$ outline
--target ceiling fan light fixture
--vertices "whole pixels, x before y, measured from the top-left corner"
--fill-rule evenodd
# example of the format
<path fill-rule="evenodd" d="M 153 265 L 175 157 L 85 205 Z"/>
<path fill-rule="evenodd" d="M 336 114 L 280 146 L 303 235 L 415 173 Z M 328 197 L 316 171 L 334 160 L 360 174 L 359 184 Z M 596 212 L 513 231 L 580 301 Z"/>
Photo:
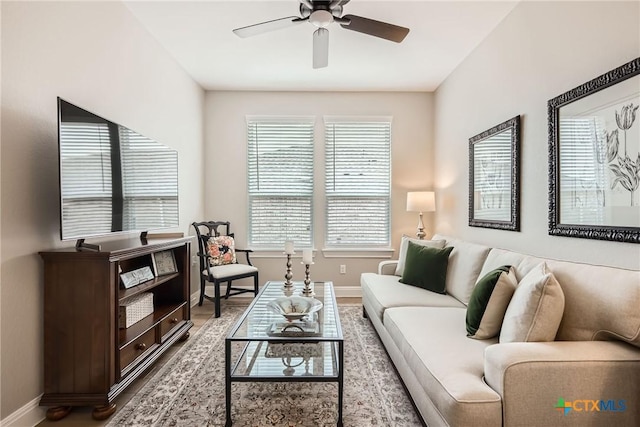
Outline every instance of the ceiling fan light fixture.
<path fill-rule="evenodd" d="M 330 11 L 324 10 L 316 10 L 311 13 L 309 18 L 309 22 L 310 22 L 314 25 L 319 28 L 324 28 L 330 25 L 334 20 L 334 16 Z"/>
<path fill-rule="evenodd" d="M 343 6 L 351 0 L 299 0 L 300 17 L 291 16 L 234 29 L 233 32 L 240 37 L 248 37 L 296 25 L 306 21 L 310 22 L 317 28 L 313 35 L 313 68 L 323 68 L 328 66 L 329 31 L 325 28 L 336 21 L 342 28 L 399 43 L 403 41 L 410 30 L 404 27 L 355 15 L 342 15 Z"/>

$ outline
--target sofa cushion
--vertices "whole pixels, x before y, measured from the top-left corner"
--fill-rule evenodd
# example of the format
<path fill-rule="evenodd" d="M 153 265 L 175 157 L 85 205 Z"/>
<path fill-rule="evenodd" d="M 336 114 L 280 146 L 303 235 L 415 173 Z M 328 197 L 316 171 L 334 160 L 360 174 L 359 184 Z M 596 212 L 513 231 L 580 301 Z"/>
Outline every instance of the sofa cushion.
<path fill-rule="evenodd" d="M 459 300 L 465 304 L 468 304 L 473 287 L 479 277 L 484 262 L 491 248 L 486 246 L 467 242 L 440 235 L 434 235 L 432 240 L 446 240 L 446 246 L 453 246 L 454 248 L 450 255 L 449 260 L 446 283 L 446 292 Z"/>
<path fill-rule="evenodd" d="M 408 246 L 404 271 L 400 282 L 406 284 L 420 287 L 436 293 L 444 294 L 446 281 L 447 269 L 449 255 L 453 248 L 451 247 L 440 249 L 419 245 L 412 242 L 408 242 Z"/>
<path fill-rule="evenodd" d="M 499 334 L 505 313 L 516 288 L 517 282 L 513 267 L 507 266 L 501 266 L 482 277 L 475 286 L 468 305 L 466 317 L 466 328 L 469 337 L 476 339 L 486 339 L 494 337 Z"/>
<path fill-rule="evenodd" d="M 505 314 L 500 336 L 500 343 L 511 342 L 554 341 L 562 318 L 564 308 L 564 295 L 560 286 L 553 274 L 547 268 L 546 263 L 540 263 L 524 277 L 517 287 Z"/>
<path fill-rule="evenodd" d="M 480 278 L 490 271 L 503 265 L 510 265 L 514 267 L 517 281 L 521 281 L 524 276 L 541 263 L 544 259 L 535 257 L 520 253 L 495 248 L 490 250 L 483 265 L 480 274 Z"/>
<path fill-rule="evenodd" d="M 441 415 L 452 426 L 502 425 L 502 406 L 500 396 L 483 381 L 484 363 L 484 351 L 488 346 L 496 343 L 497 339 L 483 340 L 469 340 L 465 334 L 465 309 L 446 307 L 402 307 L 385 310 L 383 322 L 394 342 L 400 350 L 409 366 Z"/>
<path fill-rule="evenodd" d="M 534 267 L 544 260 L 559 282 L 565 296 L 565 305 L 563 317 L 556 338 L 558 340 L 569 340 L 578 341 L 615 339 L 625 341 L 640 348 L 640 275 L 640 271 L 573 262 L 544 259 L 494 247 L 490 252 L 482 269 L 482 274 L 502 265 L 508 264 L 514 266 L 519 281 Z"/>
<path fill-rule="evenodd" d="M 404 271 L 406 255 L 407 253 L 408 243 L 412 242 L 419 245 L 432 247 L 435 248 L 440 249 L 444 248 L 445 244 L 445 240 L 423 240 L 411 238 L 403 234 L 401 241 L 399 253 L 398 261 L 396 265 L 395 275 L 402 276 Z"/>
<path fill-rule="evenodd" d="M 565 297 L 565 307 L 562 321 L 556 339 L 561 340 L 623 340 L 640 348 L 640 277 L 640 271 L 568 262 L 547 260 L 547 266 L 554 274 L 561 286 Z"/>
<path fill-rule="evenodd" d="M 363 301 L 367 301 L 374 311 L 367 314 L 371 316 L 376 316 L 381 319 L 385 310 L 392 307 L 413 306 L 436 306 L 464 308 L 464 305 L 454 298 L 448 295 L 437 294 L 414 286 L 399 283 L 399 277 L 391 275 L 381 275 L 373 273 L 362 273 L 361 278 L 361 285 Z"/>

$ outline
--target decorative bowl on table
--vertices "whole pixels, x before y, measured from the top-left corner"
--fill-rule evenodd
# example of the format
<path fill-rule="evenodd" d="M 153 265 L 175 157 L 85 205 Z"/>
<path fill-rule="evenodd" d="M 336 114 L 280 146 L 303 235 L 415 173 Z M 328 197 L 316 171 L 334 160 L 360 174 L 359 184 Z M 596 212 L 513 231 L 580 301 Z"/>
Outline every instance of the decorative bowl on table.
<path fill-rule="evenodd" d="M 305 316 L 320 310 L 323 306 L 322 302 L 314 298 L 295 296 L 291 296 L 289 297 L 280 297 L 273 300 L 267 304 L 267 308 L 272 312 L 284 316 L 288 321 L 299 320 Z"/>

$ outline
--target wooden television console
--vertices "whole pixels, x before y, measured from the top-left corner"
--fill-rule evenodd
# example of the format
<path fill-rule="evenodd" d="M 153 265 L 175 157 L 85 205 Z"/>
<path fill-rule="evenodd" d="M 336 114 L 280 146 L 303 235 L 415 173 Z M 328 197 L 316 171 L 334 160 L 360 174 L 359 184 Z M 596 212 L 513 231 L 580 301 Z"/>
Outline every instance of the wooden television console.
<path fill-rule="evenodd" d="M 41 252 L 44 263 L 44 393 L 40 401 L 40 406 L 48 406 L 47 419 L 58 420 L 66 416 L 73 406 L 95 406 L 92 414 L 95 419 L 106 419 L 116 411 L 115 398 L 162 355 L 175 341 L 187 339 L 193 323 L 190 319 L 190 237 L 150 239 L 142 238 L 105 242 L 98 250 L 83 250 L 72 248 Z M 153 254 L 171 250 L 175 259 L 176 272 L 158 276 L 127 289 L 120 285 L 120 274 L 148 266 L 153 269 Z M 119 303 L 124 299 L 144 292 L 153 292 L 153 313 L 125 329 L 119 329 Z"/>

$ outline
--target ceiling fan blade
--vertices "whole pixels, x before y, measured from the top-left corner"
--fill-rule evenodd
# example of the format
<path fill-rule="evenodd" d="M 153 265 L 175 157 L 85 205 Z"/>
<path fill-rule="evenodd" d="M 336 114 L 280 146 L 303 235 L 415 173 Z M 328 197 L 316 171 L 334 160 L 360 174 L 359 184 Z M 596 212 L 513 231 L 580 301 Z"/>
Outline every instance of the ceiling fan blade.
<path fill-rule="evenodd" d="M 243 38 L 257 35 L 276 30 L 290 27 L 305 21 L 295 16 L 290 17 L 282 18 L 261 23 L 239 28 L 232 30 L 236 35 Z"/>
<path fill-rule="evenodd" d="M 352 15 L 344 15 L 342 18 L 350 20 L 350 23 L 340 23 L 341 26 L 346 29 L 363 33 L 399 43 L 402 42 L 410 30 L 407 28 L 358 16 Z"/>
<path fill-rule="evenodd" d="M 316 30 L 313 35 L 313 69 L 328 67 L 329 43 L 329 31 L 325 28 L 320 27 Z"/>

